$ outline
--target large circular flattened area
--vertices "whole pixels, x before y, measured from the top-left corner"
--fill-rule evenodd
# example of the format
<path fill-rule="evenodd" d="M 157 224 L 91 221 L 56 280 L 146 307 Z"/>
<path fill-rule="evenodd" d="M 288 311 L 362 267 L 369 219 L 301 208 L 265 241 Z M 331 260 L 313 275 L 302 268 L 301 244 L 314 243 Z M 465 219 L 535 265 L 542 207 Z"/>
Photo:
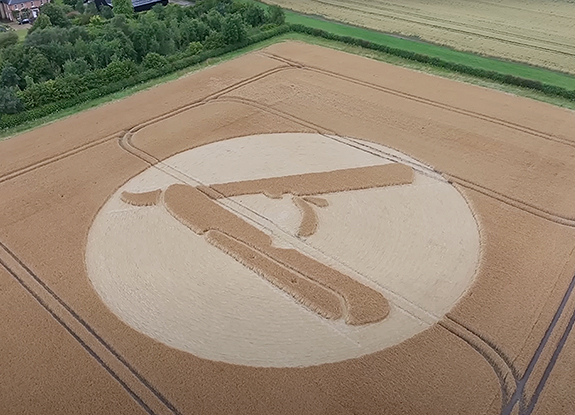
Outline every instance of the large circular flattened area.
<path fill-rule="evenodd" d="M 471 211 L 462 195 L 439 175 L 408 156 L 388 148 L 358 140 L 314 134 L 285 133 L 242 137 L 218 142 L 182 152 L 137 175 L 114 193 L 98 213 L 89 233 L 86 254 L 87 274 L 104 303 L 129 326 L 159 341 L 202 358 L 236 364 L 265 367 L 295 367 L 331 363 L 365 355 L 397 344 L 428 328 L 452 308 L 473 281 L 479 254 L 479 231 Z M 384 176 L 411 173 L 398 181 Z M 328 282 L 317 274 L 336 278 Z"/>

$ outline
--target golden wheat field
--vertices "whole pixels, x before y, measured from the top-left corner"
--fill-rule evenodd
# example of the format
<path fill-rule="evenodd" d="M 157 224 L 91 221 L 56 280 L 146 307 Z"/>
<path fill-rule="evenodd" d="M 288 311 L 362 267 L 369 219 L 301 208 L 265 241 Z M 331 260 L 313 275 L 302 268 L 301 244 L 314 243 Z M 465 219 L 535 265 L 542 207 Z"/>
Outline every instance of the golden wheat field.
<path fill-rule="evenodd" d="M 571 0 L 513 0 L 491 1 L 447 0 L 386 0 L 264 0 L 270 4 L 276 4 L 295 11 L 322 16 L 330 19 L 404 36 L 415 37 L 454 48 L 528 63 L 568 72 L 575 72 L 575 3 Z"/>
<path fill-rule="evenodd" d="M 384 415 L 440 414 L 451 415 L 568 415 L 575 406 L 575 185 L 575 118 L 572 111 L 313 45 L 290 41 L 278 43 L 148 90 L 32 130 L 0 142 L 0 415 L 81 415 L 104 414 L 139 415 Z"/>

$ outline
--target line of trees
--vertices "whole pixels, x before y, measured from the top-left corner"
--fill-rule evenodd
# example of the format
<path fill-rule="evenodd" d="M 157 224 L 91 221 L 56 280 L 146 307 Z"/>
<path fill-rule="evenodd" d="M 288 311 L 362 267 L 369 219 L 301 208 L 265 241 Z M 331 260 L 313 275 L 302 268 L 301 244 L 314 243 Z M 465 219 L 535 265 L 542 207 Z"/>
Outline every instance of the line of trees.
<path fill-rule="evenodd" d="M 66 0 L 64 5 L 49 3 L 41 7 L 39 16 L 23 42 L 0 46 L 0 114 L 13 114 L 70 98 L 101 86 L 136 76 L 140 73 L 173 65 L 177 61 L 205 52 L 243 43 L 249 38 L 278 27 L 284 23 L 283 11 L 278 6 L 265 10 L 254 3 L 246 3 L 234 0 L 204 0 L 191 7 L 183 7 L 173 4 L 166 6 L 156 5 L 150 11 L 134 14 L 130 0 L 114 0 L 114 10 L 104 6 L 99 13 L 92 2 L 85 6 L 82 0 Z"/>

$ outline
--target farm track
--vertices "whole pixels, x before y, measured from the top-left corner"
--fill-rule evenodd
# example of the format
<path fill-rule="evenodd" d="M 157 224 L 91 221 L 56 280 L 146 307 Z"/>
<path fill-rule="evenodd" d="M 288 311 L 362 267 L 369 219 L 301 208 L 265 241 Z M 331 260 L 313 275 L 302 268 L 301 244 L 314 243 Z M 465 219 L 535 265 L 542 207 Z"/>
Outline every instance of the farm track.
<path fill-rule="evenodd" d="M 17 177 L 33 170 L 74 155 L 82 151 L 93 147 L 117 138 L 125 133 L 122 131 L 98 140 L 79 146 L 55 156 L 45 158 L 28 166 L 23 167 L 12 171 L 0 176 L 0 183 Z"/>
<path fill-rule="evenodd" d="M 556 345 L 549 344 L 550 337 L 555 334 L 559 320 L 570 312 L 567 305 L 572 296 L 575 285 L 575 275 L 565 293 L 544 336 L 531 360 L 525 373 L 521 374 L 512 361 L 497 345 L 484 336 L 468 327 L 465 323 L 459 321 L 448 315 L 444 320 L 437 323 L 447 330 L 467 343 L 475 350 L 482 355 L 487 362 L 491 365 L 500 383 L 502 403 L 501 415 L 510 415 L 517 405 L 519 405 L 518 415 L 531 415 L 548 378 L 575 323 L 575 308 L 568 318 L 568 323 Z M 539 381 L 535 390 L 531 396 L 526 396 L 526 385 L 530 381 L 534 370 L 540 361 L 543 351 L 548 347 L 553 350 L 553 354 L 545 366 L 545 370 Z"/>
<path fill-rule="evenodd" d="M 149 415 L 183 415 L 152 385 L 120 354 L 107 342 L 68 304 L 49 287 L 41 278 L 0 240 L 0 266 L 6 270 L 68 333 L 73 336 L 80 345 L 136 400 Z"/>

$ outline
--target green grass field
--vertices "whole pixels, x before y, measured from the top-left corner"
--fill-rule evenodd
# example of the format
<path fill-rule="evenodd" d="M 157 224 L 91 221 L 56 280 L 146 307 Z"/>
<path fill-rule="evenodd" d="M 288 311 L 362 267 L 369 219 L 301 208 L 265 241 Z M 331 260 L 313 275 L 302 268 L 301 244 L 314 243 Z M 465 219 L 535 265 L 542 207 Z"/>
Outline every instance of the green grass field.
<path fill-rule="evenodd" d="M 437 58 L 478 68 L 538 81 L 568 89 L 575 90 L 575 76 L 516 62 L 511 62 L 466 52 L 458 51 L 445 47 L 419 41 L 399 38 L 395 36 L 372 30 L 331 21 L 319 17 L 303 15 L 289 10 L 285 10 L 286 22 L 295 24 L 299 24 L 339 35 L 363 39 L 371 42 L 426 55 Z M 244 0 L 258 3 L 265 6 L 265 4 L 255 0 Z"/>
<path fill-rule="evenodd" d="M 15 31 L 18 36 L 20 42 L 24 41 L 25 38 L 27 34 L 29 28 L 27 26 L 26 28 L 18 29 Z"/>

